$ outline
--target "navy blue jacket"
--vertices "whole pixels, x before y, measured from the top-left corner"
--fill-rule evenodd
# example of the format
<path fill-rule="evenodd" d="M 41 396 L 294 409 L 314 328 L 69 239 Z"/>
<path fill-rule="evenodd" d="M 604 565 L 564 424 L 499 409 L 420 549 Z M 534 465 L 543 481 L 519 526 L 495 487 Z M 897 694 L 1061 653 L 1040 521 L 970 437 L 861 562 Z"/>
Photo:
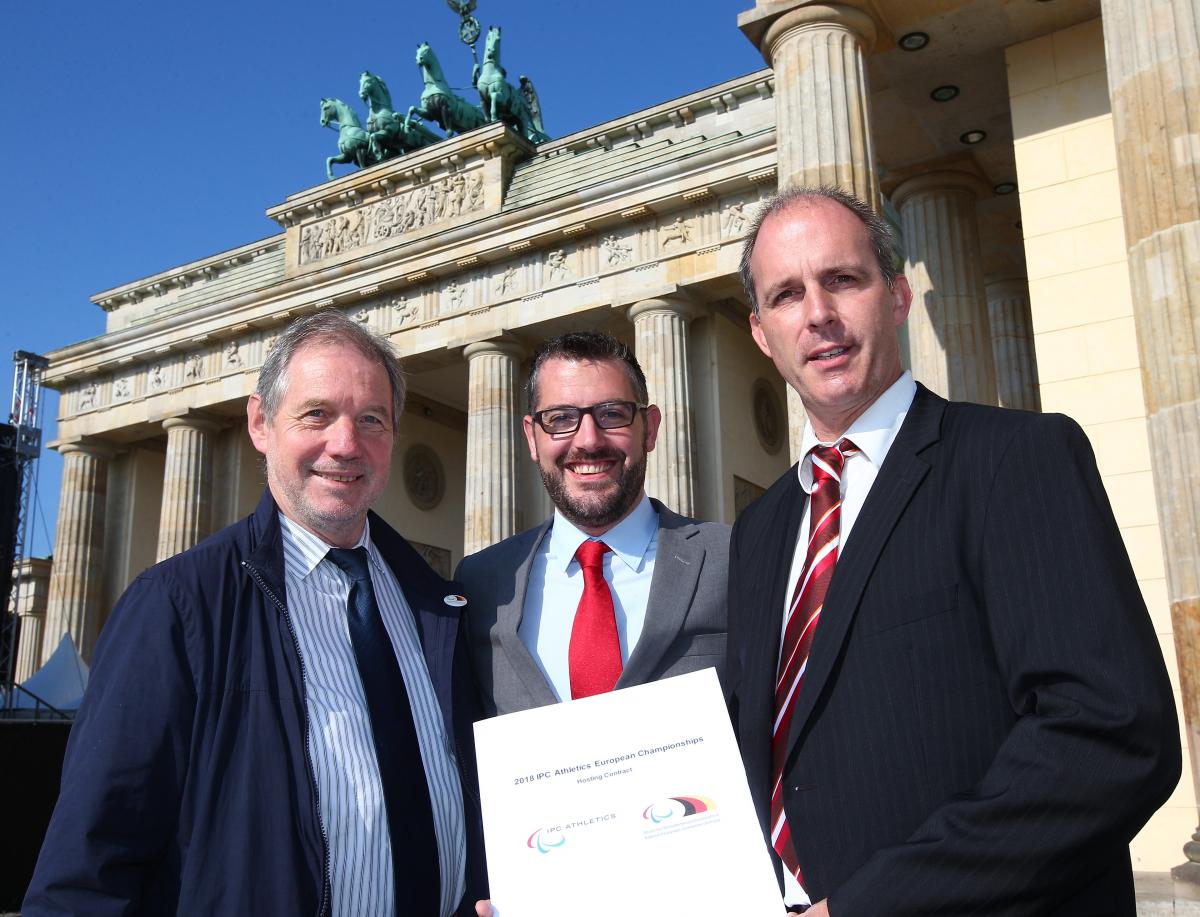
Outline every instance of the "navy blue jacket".
<path fill-rule="evenodd" d="M 23 908 L 26 917 L 47 915 L 192 914 L 319 915 L 330 912 L 326 850 L 307 742 L 305 677 L 287 612 L 282 539 L 276 506 L 268 490 L 254 514 L 140 575 L 117 604 L 97 646 L 90 683 L 70 737 L 59 798 Z M 371 513 L 371 538 L 398 578 L 415 617 L 432 682 L 456 744 L 465 797 L 468 846 L 466 894 L 462 914 L 473 914 L 473 902 L 486 894 L 471 724 L 477 697 L 460 633 L 460 609 L 445 605 L 444 596 L 461 590 L 441 579 L 400 535 Z"/>

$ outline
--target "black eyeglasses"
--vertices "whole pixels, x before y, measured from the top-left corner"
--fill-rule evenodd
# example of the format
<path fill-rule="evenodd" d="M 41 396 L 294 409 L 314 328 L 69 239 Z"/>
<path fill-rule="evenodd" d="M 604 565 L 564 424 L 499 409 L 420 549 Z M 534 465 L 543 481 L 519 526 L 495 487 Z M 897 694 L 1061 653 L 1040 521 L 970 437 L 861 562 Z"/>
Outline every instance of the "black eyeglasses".
<path fill-rule="evenodd" d="M 549 408 L 532 414 L 531 417 L 547 434 L 558 435 L 577 432 L 584 415 L 591 415 L 594 422 L 599 428 L 607 430 L 623 428 L 632 425 L 638 411 L 643 410 L 648 406 L 629 401 L 609 401 L 586 407 L 564 406 Z"/>

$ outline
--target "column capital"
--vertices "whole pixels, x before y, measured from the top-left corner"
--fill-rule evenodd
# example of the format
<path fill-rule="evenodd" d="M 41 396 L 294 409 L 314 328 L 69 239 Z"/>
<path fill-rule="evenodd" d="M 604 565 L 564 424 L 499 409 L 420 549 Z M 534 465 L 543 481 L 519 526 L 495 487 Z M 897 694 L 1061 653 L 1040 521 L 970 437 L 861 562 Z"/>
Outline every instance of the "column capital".
<path fill-rule="evenodd" d="M 630 306 L 627 313 L 628 319 L 633 322 L 645 315 L 653 313 L 666 313 L 679 316 L 686 321 L 701 317 L 706 314 L 706 310 L 689 297 L 677 294 L 671 294 L 637 301 Z"/>
<path fill-rule="evenodd" d="M 162 422 L 163 429 L 169 431 L 174 428 L 185 427 L 202 432 L 216 432 L 224 426 L 218 419 L 205 414 L 190 411 L 165 418 Z"/>
<path fill-rule="evenodd" d="M 782 39 L 799 29 L 825 27 L 839 27 L 851 32 L 858 38 L 864 54 L 869 54 L 875 45 L 878 29 L 866 3 L 861 0 L 844 0 L 840 3 L 830 4 L 800 0 L 790 3 L 776 1 L 759 3 L 752 9 L 739 14 L 738 27 L 760 51 L 769 66 L 774 66 L 774 50 Z"/>
<path fill-rule="evenodd" d="M 68 441 L 59 441 L 49 445 L 63 456 L 73 453 L 80 453 L 102 459 L 110 459 L 121 453 L 123 449 L 117 444 L 91 437 L 83 437 Z"/>
<path fill-rule="evenodd" d="M 468 344 L 463 350 L 464 357 L 469 361 L 480 355 L 489 353 L 507 355 L 516 360 L 522 359 L 525 354 L 525 347 L 513 336 L 506 334 L 500 337 L 493 338 Z"/>
<path fill-rule="evenodd" d="M 889 196 L 893 206 L 899 211 L 907 201 L 917 194 L 930 191 L 967 191 L 977 199 L 988 193 L 989 189 L 985 181 L 973 173 L 959 169 L 939 169 L 910 176 L 899 183 L 891 192 Z"/>

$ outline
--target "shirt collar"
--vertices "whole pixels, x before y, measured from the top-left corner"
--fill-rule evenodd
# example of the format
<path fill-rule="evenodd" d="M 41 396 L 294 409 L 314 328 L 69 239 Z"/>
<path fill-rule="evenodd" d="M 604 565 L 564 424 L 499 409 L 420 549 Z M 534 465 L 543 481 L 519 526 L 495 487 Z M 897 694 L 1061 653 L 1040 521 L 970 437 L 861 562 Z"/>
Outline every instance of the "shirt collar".
<path fill-rule="evenodd" d="M 285 573 L 289 576 L 302 580 L 309 576 L 324 559 L 332 546 L 279 511 L 284 547 Z M 372 564 L 378 568 L 380 561 L 377 551 L 370 538 L 368 523 L 363 529 L 363 533 L 353 547 L 365 546 Z"/>
<path fill-rule="evenodd" d="M 870 405 L 836 441 L 824 444 L 817 438 L 810 422 L 806 420 L 801 443 L 801 460 L 798 467 L 800 485 L 806 493 L 811 493 L 813 484 L 811 449 L 818 445 L 833 445 L 843 438 L 850 439 L 860 451 L 860 455 L 878 469 L 881 465 L 904 420 L 916 393 L 916 384 L 910 371 L 904 371 L 896 381 Z M 859 456 L 853 456 L 848 460 L 854 460 Z"/>
<path fill-rule="evenodd" d="M 641 500 L 631 513 L 601 536 L 595 536 L 595 540 L 603 541 L 629 568 L 636 572 L 640 570 L 646 553 L 658 529 L 658 515 L 648 497 L 643 493 Z M 547 556 L 550 564 L 565 572 L 574 560 L 574 556 L 582 542 L 593 537 L 575 527 L 556 509 L 550 530 Z"/>

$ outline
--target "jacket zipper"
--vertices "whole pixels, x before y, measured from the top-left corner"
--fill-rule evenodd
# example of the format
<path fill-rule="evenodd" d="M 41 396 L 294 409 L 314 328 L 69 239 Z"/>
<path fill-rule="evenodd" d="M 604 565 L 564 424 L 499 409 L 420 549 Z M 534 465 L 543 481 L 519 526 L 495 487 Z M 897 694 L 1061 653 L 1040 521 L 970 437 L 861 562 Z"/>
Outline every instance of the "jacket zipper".
<path fill-rule="evenodd" d="M 307 703 L 306 672 L 304 660 L 290 616 L 285 605 L 265 583 L 256 569 L 243 559 L 242 563 L 261 590 L 276 604 L 286 623 L 300 667 L 305 738 L 304 749 L 306 768 L 312 790 L 317 803 L 317 818 L 322 840 L 323 865 L 322 876 L 322 893 L 317 916 L 324 917 L 329 913 L 329 898 L 330 894 L 329 879 L 329 844 L 320 809 L 320 792 L 316 782 L 309 744 L 311 727 Z"/>

